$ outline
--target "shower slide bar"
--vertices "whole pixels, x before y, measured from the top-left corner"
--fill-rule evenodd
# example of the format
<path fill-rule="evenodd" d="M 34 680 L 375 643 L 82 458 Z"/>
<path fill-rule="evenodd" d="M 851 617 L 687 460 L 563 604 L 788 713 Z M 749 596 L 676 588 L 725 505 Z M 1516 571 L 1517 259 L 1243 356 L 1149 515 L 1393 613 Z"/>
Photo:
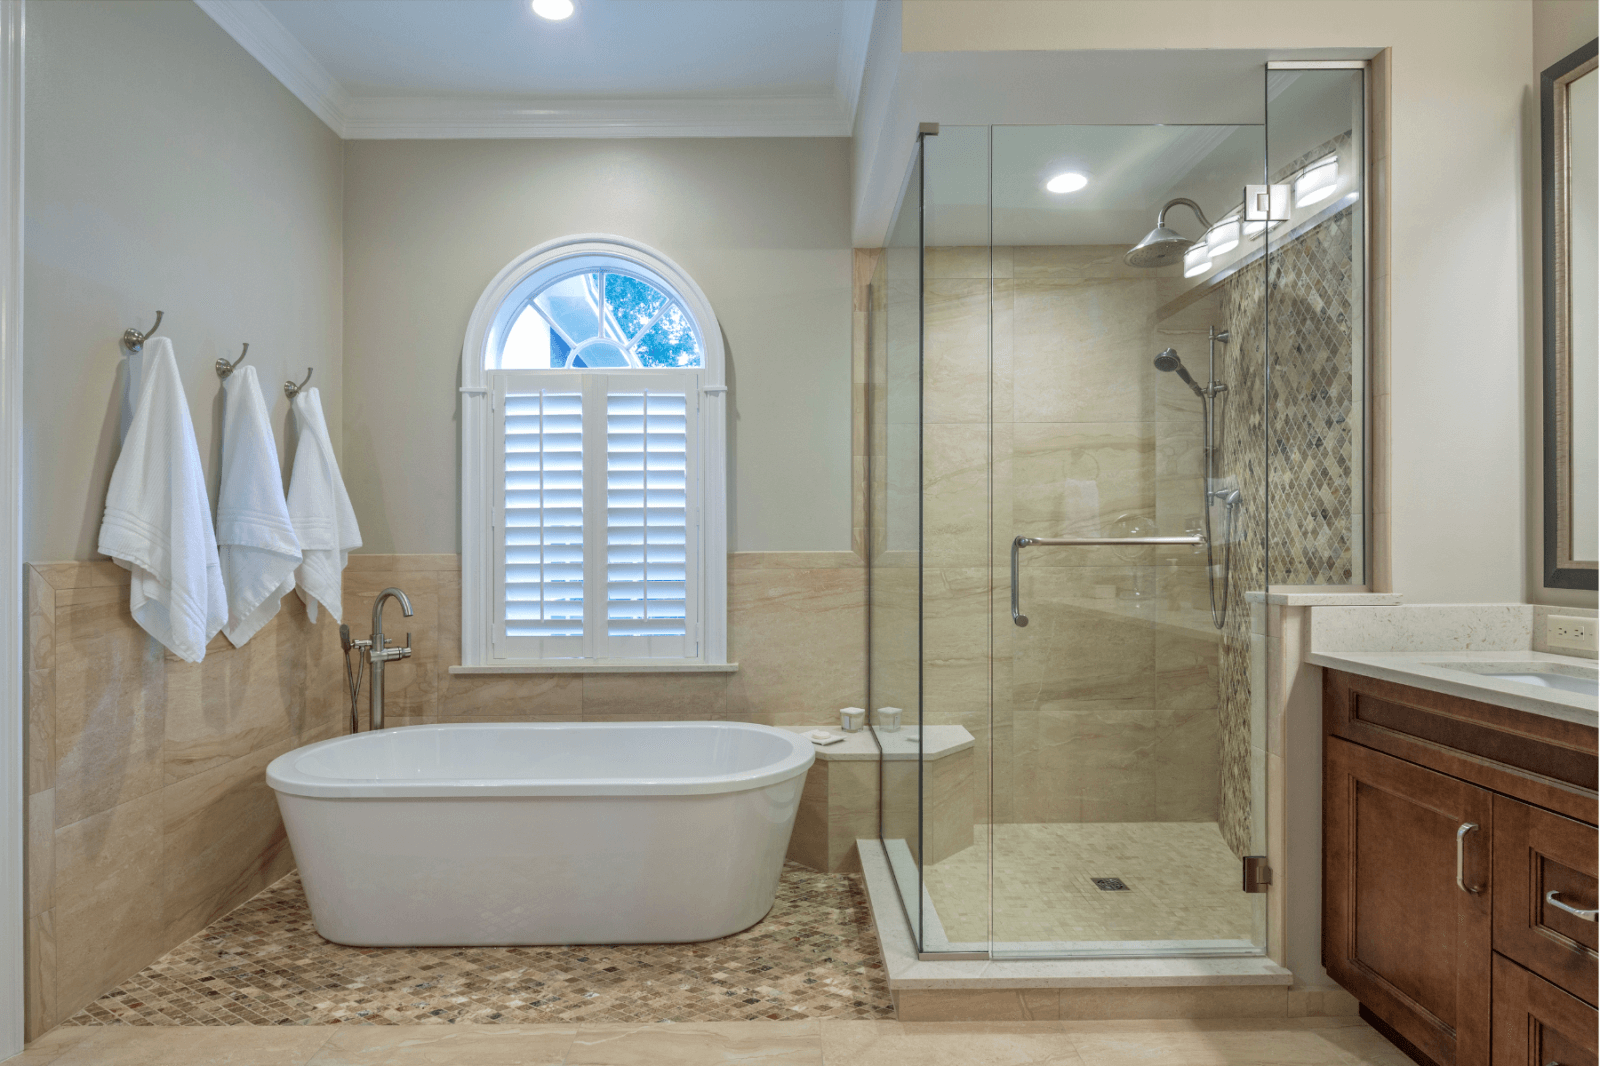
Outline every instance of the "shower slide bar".
<path fill-rule="evenodd" d="M 1082 538 L 1038 538 L 1019 535 L 1012 540 L 1010 556 L 1011 582 L 1011 613 L 1015 626 L 1026 627 L 1030 620 L 1020 610 L 1020 562 L 1019 553 L 1022 548 L 1038 546 L 1138 546 L 1142 545 L 1205 546 L 1206 538 L 1202 535 L 1109 538 L 1096 537 Z"/>

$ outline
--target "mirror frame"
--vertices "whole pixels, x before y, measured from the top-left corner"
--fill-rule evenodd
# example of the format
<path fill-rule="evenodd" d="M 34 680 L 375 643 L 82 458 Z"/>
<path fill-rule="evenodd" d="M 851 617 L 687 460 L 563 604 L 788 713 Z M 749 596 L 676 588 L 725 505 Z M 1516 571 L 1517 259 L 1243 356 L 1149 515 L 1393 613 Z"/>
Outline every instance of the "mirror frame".
<path fill-rule="evenodd" d="M 1570 380 L 1570 326 L 1571 304 L 1569 261 L 1567 98 L 1566 86 L 1596 68 L 1598 37 L 1541 72 L 1541 132 L 1543 291 L 1543 384 L 1544 578 L 1546 588 L 1597 589 L 1597 562 L 1571 559 Z"/>

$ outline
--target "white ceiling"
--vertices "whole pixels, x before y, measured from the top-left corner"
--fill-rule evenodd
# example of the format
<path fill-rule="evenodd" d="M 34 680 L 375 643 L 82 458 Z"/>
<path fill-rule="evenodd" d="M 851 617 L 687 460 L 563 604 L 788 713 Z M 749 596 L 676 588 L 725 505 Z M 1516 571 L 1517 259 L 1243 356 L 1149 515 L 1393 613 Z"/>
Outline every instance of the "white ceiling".
<path fill-rule="evenodd" d="M 852 130 L 873 13 L 873 0 L 576 0 L 576 14 L 554 23 L 533 15 L 526 0 L 197 0 L 200 6 L 343 137 L 713 136 L 848 136 Z"/>

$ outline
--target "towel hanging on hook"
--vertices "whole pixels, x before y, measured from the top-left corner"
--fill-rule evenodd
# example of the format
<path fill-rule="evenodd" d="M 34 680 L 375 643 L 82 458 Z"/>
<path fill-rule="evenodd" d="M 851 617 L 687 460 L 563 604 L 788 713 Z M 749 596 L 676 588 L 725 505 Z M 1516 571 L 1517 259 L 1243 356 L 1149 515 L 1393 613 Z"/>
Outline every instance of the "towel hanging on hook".
<path fill-rule="evenodd" d="M 219 357 L 216 361 L 215 368 L 219 378 L 227 378 L 244 360 L 248 351 L 249 343 L 243 343 L 243 349 L 239 358 L 231 363 L 224 358 Z"/>
<path fill-rule="evenodd" d="M 297 384 L 291 379 L 284 381 L 284 390 L 288 398 L 292 400 L 306 387 L 311 379 L 313 372 L 313 368 L 308 367 L 306 378 Z"/>
<path fill-rule="evenodd" d="M 132 327 L 125 329 L 121 339 L 122 346 L 129 351 L 136 353 L 142 351 L 143 343 L 158 330 L 164 316 L 163 312 L 158 309 L 154 323 L 149 330 L 142 332 Z"/>

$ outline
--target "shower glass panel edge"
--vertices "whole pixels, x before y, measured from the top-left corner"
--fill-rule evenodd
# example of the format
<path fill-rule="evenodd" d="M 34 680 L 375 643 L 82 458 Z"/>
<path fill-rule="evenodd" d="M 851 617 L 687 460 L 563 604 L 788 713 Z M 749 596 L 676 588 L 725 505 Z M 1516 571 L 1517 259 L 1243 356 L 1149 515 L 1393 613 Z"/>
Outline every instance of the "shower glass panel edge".
<path fill-rule="evenodd" d="M 868 384 L 868 675 L 867 694 L 868 724 L 878 748 L 878 835 L 917 949 L 923 943 L 921 871 L 917 859 L 921 846 L 920 736 L 922 651 L 921 378 L 923 314 L 922 211 L 924 162 L 923 137 L 919 137 L 889 237 L 874 269 L 870 314 Z M 900 729 L 887 731 L 880 710 L 900 707 Z"/>

